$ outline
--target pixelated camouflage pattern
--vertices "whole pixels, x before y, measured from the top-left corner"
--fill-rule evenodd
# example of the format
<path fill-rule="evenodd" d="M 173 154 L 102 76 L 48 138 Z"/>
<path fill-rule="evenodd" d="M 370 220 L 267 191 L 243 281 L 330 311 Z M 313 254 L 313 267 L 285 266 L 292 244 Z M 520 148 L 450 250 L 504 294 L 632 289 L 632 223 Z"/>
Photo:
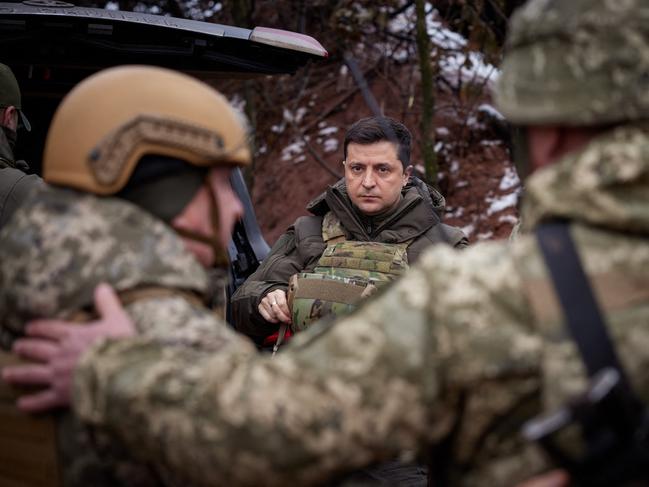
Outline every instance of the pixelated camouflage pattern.
<path fill-rule="evenodd" d="M 338 473 L 432 444 L 445 444 L 448 486 L 509 486 L 548 466 L 536 446 L 523 443 L 518 431 L 522 422 L 546 408 L 559 404 L 584 386 L 584 368 L 558 317 L 549 279 L 534 237 L 524 230 L 514 242 L 483 242 L 460 253 L 445 247 L 433 247 L 402 278 L 354 313 L 332 325 L 322 321 L 296 337 L 283 353 L 273 358 L 252 355 L 246 340 L 221 327 L 214 334 L 229 345 L 218 352 L 143 337 L 103 344 L 87 355 L 76 375 L 75 406 L 80 415 L 101 429 L 106 428 L 145 459 L 202 485 L 314 485 Z M 571 230 L 587 271 L 593 280 L 619 354 L 642 400 L 649 401 L 649 298 L 641 296 L 649 286 L 649 156 L 649 135 L 639 128 L 627 127 L 601 137 L 580 153 L 540 170 L 528 180 L 523 222 L 530 228 L 544 218 L 561 215 L 574 221 Z"/>
<path fill-rule="evenodd" d="M 0 335 L 0 344 L 5 348 L 9 348 L 15 336 L 21 335 L 26 322 L 34 318 L 45 317 L 68 318 L 78 311 L 92 305 L 94 287 L 101 282 L 108 282 L 118 290 L 130 289 L 139 286 L 153 285 L 205 292 L 207 285 L 207 276 L 194 257 L 186 252 L 183 243 L 168 226 L 127 202 L 112 198 L 99 198 L 70 190 L 48 187 L 35 192 L 0 233 L 0 315 L 3 319 Z"/>
<path fill-rule="evenodd" d="M 408 267 L 407 247 L 409 242 L 398 244 L 391 244 L 376 242 L 342 241 L 327 246 L 313 272 L 301 275 L 303 279 L 318 278 L 319 274 L 325 279 L 342 280 L 352 286 L 361 286 L 365 289 L 369 286 L 380 286 L 395 279 L 403 273 Z M 305 298 L 298 295 L 292 301 L 292 317 L 291 330 L 296 331 L 301 331 L 305 329 L 312 323 L 330 314 L 334 316 L 342 316 L 354 310 L 356 306 L 346 303 L 322 299 Z M 330 240 L 325 238 L 326 217 L 323 221 L 323 239 Z M 373 293 L 367 292 L 367 297 Z"/>
<path fill-rule="evenodd" d="M 62 189 L 44 187 L 30 198 L 0 233 L 0 308 L 2 345 L 7 349 L 16 337 L 21 336 L 27 320 L 40 317 L 70 318 L 81 310 L 91 312 L 93 290 L 99 282 L 108 282 L 121 291 L 151 286 L 180 289 L 202 294 L 207 286 L 206 274 L 195 259 L 187 253 L 182 242 L 169 227 L 129 203 L 112 198 L 100 198 Z M 117 442 L 102 439 L 101 435 L 92 435 L 68 412 L 56 416 L 65 487 L 126 485 L 131 487 L 160 485 L 159 475 L 148 468 L 132 461 L 132 454 L 126 455 Z M 219 324 L 210 312 L 182 298 L 168 294 L 165 298 L 153 297 L 137 300 L 126 307 L 142 335 L 190 345 L 197 343 L 214 343 L 210 332 Z"/>
<path fill-rule="evenodd" d="M 573 125 L 597 125 L 649 117 L 649 3 L 645 0 L 543 0 L 528 3 L 514 15 L 511 22 L 506 54 L 498 81 L 495 100 L 500 110 L 510 121 L 520 124 L 559 123 Z"/>

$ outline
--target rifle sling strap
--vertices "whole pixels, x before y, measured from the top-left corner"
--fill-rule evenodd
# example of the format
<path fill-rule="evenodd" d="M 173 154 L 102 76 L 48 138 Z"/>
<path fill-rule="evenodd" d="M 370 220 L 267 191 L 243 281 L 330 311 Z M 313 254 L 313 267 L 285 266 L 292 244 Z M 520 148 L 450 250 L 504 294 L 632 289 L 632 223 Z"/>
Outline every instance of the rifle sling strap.
<path fill-rule="evenodd" d="M 568 221 L 553 221 L 539 225 L 536 231 L 537 240 L 554 285 L 565 319 L 565 324 L 578 349 L 589 376 L 591 377 L 604 368 L 613 367 L 620 373 L 621 385 L 630 392 L 631 390 L 623 368 L 614 349 L 601 312 L 588 279 L 584 271 L 576 248 L 570 233 L 570 227 Z"/>

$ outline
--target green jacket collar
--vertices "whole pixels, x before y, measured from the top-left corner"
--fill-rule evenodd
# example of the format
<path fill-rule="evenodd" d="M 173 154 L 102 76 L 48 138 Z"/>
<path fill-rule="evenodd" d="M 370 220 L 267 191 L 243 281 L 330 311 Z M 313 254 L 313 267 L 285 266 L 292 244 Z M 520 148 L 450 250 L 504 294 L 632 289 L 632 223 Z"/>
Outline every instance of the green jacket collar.
<path fill-rule="evenodd" d="M 307 210 L 315 215 L 323 215 L 329 211 L 334 212 L 341 222 L 346 231 L 350 232 L 350 238 L 363 241 L 370 240 L 388 243 L 399 243 L 417 237 L 440 222 L 440 213 L 444 210 L 445 200 L 441 194 L 418 178 L 412 177 L 410 182 L 403 188 L 401 202 L 396 208 L 383 215 L 376 217 L 376 221 L 369 221 L 371 218 L 361 218 L 355 210 L 347 193 L 344 179 L 340 180 L 308 204 Z"/>

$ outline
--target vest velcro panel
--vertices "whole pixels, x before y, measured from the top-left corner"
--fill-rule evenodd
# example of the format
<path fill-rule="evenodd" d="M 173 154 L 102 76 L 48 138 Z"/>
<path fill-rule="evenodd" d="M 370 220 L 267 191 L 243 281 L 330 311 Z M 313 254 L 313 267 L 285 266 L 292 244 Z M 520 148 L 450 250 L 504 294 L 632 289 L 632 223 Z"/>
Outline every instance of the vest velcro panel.
<path fill-rule="evenodd" d="M 288 299 L 292 312 L 292 322 L 291 329 L 295 332 L 304 330 L 314 321 L 324 316 L 332 313 L 338 316 L 351 312 L 355 308 L 358 301 L 370 295 L 377 289 L 374 283 L 361 279 L 352 279 L 336 276 L 331 276 L 315 273 L 299 273 L 292 277 L 289 286 Z"/>

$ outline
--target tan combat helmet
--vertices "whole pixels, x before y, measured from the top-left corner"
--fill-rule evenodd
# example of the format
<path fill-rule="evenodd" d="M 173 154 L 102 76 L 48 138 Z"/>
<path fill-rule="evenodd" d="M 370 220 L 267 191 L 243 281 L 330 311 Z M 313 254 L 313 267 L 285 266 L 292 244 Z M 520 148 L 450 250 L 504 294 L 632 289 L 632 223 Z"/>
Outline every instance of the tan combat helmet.
<path fill-rule="evenodd" d="M 193 78 L 167 69 L 144 66 L 125 66 L 104 70 L 84 80 L 64 98 L 53 119 L 46 141 L 43 163 L 43 177 L 46 182 L 100 195 L 116 194 L 126 185 L 138 162 L 144 155 L 153 154 L 180 159 L 192 165 L 203 167 L 218 165 L 248 165 L 251 158 L 244 121 L 223 96 L 207 85 Z"/>
<path fill-rule="evenodd" d="M 512 19 L 501 74 L 497 83 L 496 105 L 511 122 L 521 125 L 556 124 L 568 126 L 595 126 L 649 118 L 649 7 L 646 0 L 533 0 L 517 11 Z"/>

